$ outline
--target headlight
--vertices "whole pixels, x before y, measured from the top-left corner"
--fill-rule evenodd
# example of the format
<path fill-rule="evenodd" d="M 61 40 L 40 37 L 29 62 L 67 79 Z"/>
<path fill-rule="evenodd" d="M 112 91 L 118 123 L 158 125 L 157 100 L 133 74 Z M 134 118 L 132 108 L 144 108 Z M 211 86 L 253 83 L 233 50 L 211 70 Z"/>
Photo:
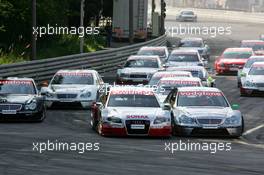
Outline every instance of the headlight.
<path fill-rule="evenodd" d="M 192 118 L 185 115 L 183 115 L 179 117 L 179 123 L 182 124 L 191 124 L 189 125 L 194 124 L 195 124 L 195 120 Z"/>
<path fill-rule="evenodd" d="M 121 73 L 120 76 L 122 78 L 128 78 L 129 76 L 129 74 Z"/>
<path fill-rule="evenodd" d="M 250 81 L 246 81 L 244 85 L 248 87 L 255 87 L 256 85 L 256 84 Z"/>
<path fill-rule="evenodd" d="M 224 124 L 227 125 L 239 125 L 240 123 L 241 118 L 237 116 L 233 116 L 229 118 L 226 118 Z"/>
<path fill-rule="evenodd" d="M 82 98 L 89 98 L 91 96 L 91 92 L 86 92 L 84 93 L 83 93 L 79 96 Z"/>
<path fill-rule="evenodd" d="M 46 97 L 51 98 L 55 97 L 56 96 L 52 93 L 48 92 L 46 93 Z"/>
<path fill-rule="evenodd" d="M 169 122 L 169 119 L 164 117 L 157 117 L 154 121 L 153 125 L 154 124 L 161 124 L 167 122 Z"/>
<path fill-rule="evenodd" d="M 122 123 L 122 119 L 121 119 L 117 117 L 108 117 L 107 120 L 108 122 L 115 123 Z"/>
<path fill-rule="evenodd" d="M 36 100 L 32 100 L 31 102 L 25 105 L 25 109 L 28 110 L 35 110 L 37 108 L 37 104 Z"/>

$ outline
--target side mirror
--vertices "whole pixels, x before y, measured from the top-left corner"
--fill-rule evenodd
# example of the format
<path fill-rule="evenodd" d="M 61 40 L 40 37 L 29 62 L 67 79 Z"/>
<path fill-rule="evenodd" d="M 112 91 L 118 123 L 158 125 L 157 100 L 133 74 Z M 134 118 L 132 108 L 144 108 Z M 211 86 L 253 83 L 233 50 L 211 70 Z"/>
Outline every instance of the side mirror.
<path fill-rule="evenodd" d="M 164 103 L 163 106 L 163 110 L 171 110 L 171 105 L 168 103 Z"/>
<path fill-rule="evenodd" d="M 234 110 L 239 110 L 240 106 L 241 105 L 235 104 L 234 104 L 230 107 Z"/>
<path fill-rule="evenodd" d="M 47 93 L 49 89 L 47 88 L 49 87 L 42 87 L 40 91 L 40 95 L 41 95 L 45 96 Z"/>
<path fill-rule="evenodd" d="M 40 84 L 41 87 L 48 87 L 49 86 L 49 82 L 47 81 L 42 81 Z"/>

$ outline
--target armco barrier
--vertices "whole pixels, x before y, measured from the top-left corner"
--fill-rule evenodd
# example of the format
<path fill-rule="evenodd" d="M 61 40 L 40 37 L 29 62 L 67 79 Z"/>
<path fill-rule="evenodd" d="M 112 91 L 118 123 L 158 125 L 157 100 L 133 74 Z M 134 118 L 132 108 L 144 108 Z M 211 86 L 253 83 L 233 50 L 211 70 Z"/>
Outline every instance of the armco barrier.
<path fill-rule="evenodd" d="M 50 79 L 58 70 L 63 69 L 94 69 L 101 73 L 113 71 L 117 69 L 117 66 L 124 62 L 129 56 L 136 53 L 140 47 L 145 46 L 161 46 L 166 44 L 166 36 L 164 35 L 160 37 L 146 42 L 145 42 L 123 47 L 90 53 L 79 54 L 59 57 L 46 59 L 42 60 L 31 61 L 13 64 L 3 65 L 0 66 L 0 77 L 29 77 L 33 78 L 37 82 Z"/>

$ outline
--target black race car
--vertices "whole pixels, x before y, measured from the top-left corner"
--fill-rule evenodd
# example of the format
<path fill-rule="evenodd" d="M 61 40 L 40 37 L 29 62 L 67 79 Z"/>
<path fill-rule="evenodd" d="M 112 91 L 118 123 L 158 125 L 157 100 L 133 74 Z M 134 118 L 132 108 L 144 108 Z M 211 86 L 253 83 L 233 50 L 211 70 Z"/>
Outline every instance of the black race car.
<path fill-rule="evenodd" d="M 34 80 L 29 78 L 9 78 L 5 79 L 0 79 L 0 120 L 3 121 L 16 120 L 35 121 L 40 122 L 44 120 L 46 115 L 46 112 L 44 104 L 44 98 L 39 94 L 35 84 Z"/>

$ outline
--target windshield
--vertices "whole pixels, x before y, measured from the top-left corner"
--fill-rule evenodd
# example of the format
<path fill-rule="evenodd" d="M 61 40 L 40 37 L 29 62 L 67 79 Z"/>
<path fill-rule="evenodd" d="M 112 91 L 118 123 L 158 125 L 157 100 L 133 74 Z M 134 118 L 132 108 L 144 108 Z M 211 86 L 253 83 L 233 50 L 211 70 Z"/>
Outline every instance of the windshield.
<path fill-rule="evenodd" d="M 259 44 L 255 43 L 242 43 L 241 47 L 246 48 L 252 48 L 254 52 L 255 51 L 264 50 L 264 43 Z"/>
<path fill-rule="evenodd" d="M 26 81 L 8 80 L 0 80 L 0 94 L 36 94 L 36 90 L 34 84 L 30 81 Z"/>
<path fill-rule="evenodd" d="M 250 68 L 251 67 L 253 63 L 258 62 L 264 62 L 264 58 L 262 59 L 251 59 L 246 62 L 245 67 L 246 68 Z"/>
<path fill-rule="evenodd" d="M 180 43 L 180 47 L 203 47 L 203 42 L 201 41 L 183 41 Z"/>
<path fill-rule="evenodd" d="M 189 54 L 173 54 L 170 56 L 168 61 L 171 62 L 169 61 L 174 62 L 199 62 L 199 58 L 197 54 L 193 55 Z"/>
<path fill-rule="evenodd" d="M 158 93 L 159 93 L 163 95 L 168 95 L 171 91 L 172 90 L 176 88 L 183 87 L 200 87 L 201 85 L 199 81 L 187 81 L 171 80 L 161 80 L 158 85 L 159 89 L 158 87 Z"/>
<path fill-rule="evenodd" d="M 161 49 L 143 49 L 139 51 L 138 54 L 139 55 L 157 55 L 161 57 L 165 57 L 166 55 L 166 54 L 165 50 Z"/>
<path fill-rule="evenodd" d="M 252 67 L 249 73 L 249 75 L 264 75 L 264 66 L 256 66 Z"/>
<path fill-rule="evenodd" d="M 125 65 L 124 67 L 137 68 L 159 68 L 157 60 L 153 59 L 137 59 L 133 60 L 128 60 Z"/>
<path fill-rule="evenodd" d="M 69 85 L 73 84 L 84 85 L 93 85 L 94 83 L 93 75 L 90 73 L 59 73 L 55 75 L 51 83 L 53 85 Z"/>
<path fill-rule="evenodd" d="M 194 12 L 190 11 L 183 11 L 182 14 L 185 15 L 194 15 Z"/>
<path fill-rule="evenodd" d="M 152 77 L 150 81 L 149 80 L 149 85 L 157 85 L 159 81 L 163 78 L 168 77 L 191 77 L 187 74 L 162 74 L 164 75 L 160 74 L 156 76 L 155 75 L 153 76 Z"/>
<path fill-rule="evenodd" d="M 155 96 L 153 95 L 137 95 L 139 94 L 133 95 L 134 94 L 129 95 L 119 94 L 114 94 L 116 95 L 111 95 L 109 99 L 108 106 L 109 107 L 151 107 L 156 108 L 160 107 L 160 106 Z"/>
<path fill-rule="evenodd" d="M 246 59 L 252 56 L 252 53 L 250 52 L 228 52 L 224 53 L 223 57 L 226 58 L 228 58 L 237 59 L 235 58 L 240 59 Z"/>
<path fill-rule="evenodd" d="M 179 106 L 212 106 L 223 107 L 227 107 L 229 106 L 226 100 L 222 94 L 223 93 L 218 92 L 214 92 L 198 91 L 194 91 L 190 92 L 179 92 L 177 104 Z"/>

